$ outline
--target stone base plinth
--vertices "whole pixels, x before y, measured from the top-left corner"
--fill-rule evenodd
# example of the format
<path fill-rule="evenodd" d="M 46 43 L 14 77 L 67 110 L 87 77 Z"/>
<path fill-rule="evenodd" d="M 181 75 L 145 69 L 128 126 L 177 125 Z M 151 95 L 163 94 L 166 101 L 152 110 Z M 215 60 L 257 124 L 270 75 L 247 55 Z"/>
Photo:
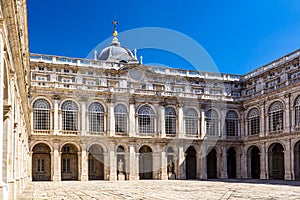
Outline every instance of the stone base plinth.
<path fill-rule="evenodd" d="M 123 173 L 119 173 L 118 176 L 118 181 L 124 181 L 125 179 L 125 175 Z"/>

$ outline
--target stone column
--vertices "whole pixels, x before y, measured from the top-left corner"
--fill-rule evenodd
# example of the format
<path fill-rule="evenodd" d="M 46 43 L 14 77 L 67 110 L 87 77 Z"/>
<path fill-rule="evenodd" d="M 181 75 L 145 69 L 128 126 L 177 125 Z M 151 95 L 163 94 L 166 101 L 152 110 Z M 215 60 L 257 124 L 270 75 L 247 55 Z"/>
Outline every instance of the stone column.
<path fill-rule="evenodd" d="M 268 175 L 267 177 L 268 165 L 267 166 L 268 159 L 266 149 L 266 147 L 265 143 L 261 143 L 260 146 L 260 179 L 267 179 Z"/>
<path fill-rule="evenodd" d="M 115 123 L 114 108 L 114 104 L 112 100 L 111 100 L 109 104 L 109 125 L 110 133 L 108 134 L 112 137 L 115 136 Z"/>
<path fill-rule="evenodd" d="M 53 177 L 52 179 L 54 182 L 61 181 L 61 152 L 59 152 L 59 145 L 58 143 L 54 143 L 53 160 L 53 169 L 52 169 L 54 173 L 53 172 Z"/>
<path fill-rule="evenodd" d="M 0 130 L 2 131 L 4 130 L 3 119 L 3 110 L 4 100 L 3 102 L 4 96 L 4 52 L 3 48 L 4 48 L 3 44 L 3 40 L 1 36 L 0 37 Z M 0 176 L 0 199 L 5 199 L 7 191 L 6 190 L 6 185 L 3 179 L 3 161 L 3 146 L 4 148 L 3 141 L 3 134 L 0 134 Z"/>
<path fill-rule="evenodd" d="M 160 162 L 160 158 L 159 158 L 160 156 L 158 152 L 154 152 L 152 153 L 153 157 L 153 179 L 155 180 L 159 180 L 160 178 L 160 173 L 161 167 Z"/>
<path fill-rule="evenodd" d="M 135 116 L 135 102 L 134 100 L 130 100 L 129 103 L 130 103 L 129 108 L 129 137 L 134 137 L 136 136 L 136 132 L 135 127 L 136 127 Z"/>
<path fill-rule="evenodd" d="M 167 167 L 167 162 L 168 164 L 167 157 L 167 156 L 164 148 L 161 153 L 161 180 L 168 180 Z"/>
<path fill-rule="evenodd" d="M 291 143 L 290 139 L 286 141 L 285 142 L 286 150 L 284 152 L 284 164 L 285 168 L 284 166 L 285 172 L 284 179 L 287 180 L 292 180 L 291 165 L 293 162 L 291 160 Z"/>
<path fill-rule="evenodd" d="M 184 117 L 183 110 L 182 106 L 179 106 L 178 109 L 178 138 L 183 138 L 185 137 L 184 124 Z"/>
<path fill-rule="evenodd" d="M 116 181 L 117 179 L 117 169 L 116 165 L 117 161 L 116 160 L 116 156 L 115 152 L 113 148 L 111 148 L 109 155 L 110 163 L 109 161 L 110 171 L 110 181 Z"/>
<path fill-rule="evenodd" d="M 244 177 L 244 174 L 242 172 L 243 168 L 242 167 L 242 163 L 244 160 L 243 150 L 241 148 L 239 152 L 238 150 L 236 153 L 236 178 L 240 178 Z"/>
<path fill-rule="evenodd" d="M 186 175 L 185 170 L 186 172 L 185 159 L 185 153 L 183 147 L 179 147 L 178 156 L 178 167 L 179 171 L 178 176 L 179 174 L 179 179 L 186 179 Z"/>
<path fill-rule="evenodd" d="M 219 129 L 218 136 L 219 136 L 224 140 L 226 140 L 227 136 L 226 129 L 224 128 L 225 126 L 225 122 L 226 114 L 227 110 L 224 108 L 222 108 L 220 113 L 221 113 L 218 123 L 219 123 Z"/>
<path fill-rule="evenodd" d="M 207 179 L 207 151 L 206 147 L 202 146 L 202 150 L 200 155 L 200 159 L 199 160 L 201 159 L 201 170 L 200 179 Z"/>
<path fill-rule="evenodd" d="M 57 97 L 54 101 L 54 135 L 58 135 L 59 133 L 59 120 L 60 122 L 58 112 L 59 108 L 58 106 L 59 102 L 57 101 L 59 101 Z"/>
<path fill-rule="evenodd" d="M 132 144 L 130 144 L 129 151 L 129 180 L 138 180 L 137 174 L 136 170 L 138 166 L 138 162 L 136 162 L 136 157 L 135 146 Z"/>
<path fill-rule="evenodd" d="M 222 158 L 221 163 L 222 161 L 221 168 L 221 177 L 222 179 L 226 179 L 228 178 L 227 169 L 227 148 L 225 145 L 222 149 Z"/>
<path fill-rule="evenodd" d="M 206 130 L 205 115 L 205 109 L 201 109 L 201 124 L 200 122 L 201 128 L 201 139 L 203 139 L 206 135 Z"/>
<path fill-rule="evenodd" d="M 83 181 L 88 181 L 88 154 L 86 150 L 86 145 L 84 144 L 82 145 L 81 160 L 81 175 L 80 180 Z"/>
<path fill-rule="evenodd" d="M 290 120 L 291 122 L 290 109 L 290 98 L 291 94 L 289 93 L 290 94 L 286 94 L 285 97 L 284 101 L 286 106 L 284 112 L 285 112 L 283 116 L 284 116 L 283 119 L 284 117 L 283 124 L 283 132 L 285 133 L 289 133 L 291 129 L 290 124 L 291 126 Z"/>
<path fill-rule="evenodd" d="M 160 122 L 161 134 L 161 138 L 165 138 L 166 136 L 165 120 L 165 107 L 164 105 L 160 105 L 159 107 L 160 117 Z"/>
<path fill-rule="evenodd" d="M 86 103 L 84 99 L 82 102 L 81 100 L 81 136 L 85 136 L 86 134 L 87 127 L 86 126 L 86 120 L 87 122 L 86 117 Z"/>
<path fill-rule="evenodd" d="M 266 135 L 267 127 L 266 128 L 267 124 L 265 123 L 266 121 L 266 119 L 265 119 L 267 115 L 265 112 L 265 102 L 263 102 L 260 106 L 260 131 L 259 135 L 260 137 L 264 137 Z"/>

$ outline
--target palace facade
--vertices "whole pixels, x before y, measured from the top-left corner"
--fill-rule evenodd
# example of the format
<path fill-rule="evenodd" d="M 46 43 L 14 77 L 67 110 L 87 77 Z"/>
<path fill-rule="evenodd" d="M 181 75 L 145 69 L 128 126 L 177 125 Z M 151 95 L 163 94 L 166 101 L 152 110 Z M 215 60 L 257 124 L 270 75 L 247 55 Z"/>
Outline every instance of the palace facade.
<path fill-rule="evenodd" d="M 92 60 L 35 54 L 30 55 L 31 83 L 29 103 L 31 123 L 30 145 L 32 180 L 51 180 L 55 181 L 68 180 L 100 180 L 179 179 L 238 178 L 295 180 L 300 178 L 300 87 L 299 50 L 293 52 L 243 76 L 150 66 L 139 63 L 135 55 L 120 44 L 116 35 L 114 35 L 111 45 L 105 48 Z"/>
<path fill-rule="evenodd" d="M 300 50 L 288 54 L 245 75 L 236 75 L 143 65 L 131 51 L 121 45 L 115 31 L 111 45 L 100 51 L 93 60 L 36 54 L 29 54 L 28 43 L 26 0 L 0 0 L 0 7 L 0 113 L 0 195 L 2 199 L 15 199 L 18 192 L 22 191 L 28 181 L 98 180 L 181 179 L 271 179 L 300 180 Z"/>

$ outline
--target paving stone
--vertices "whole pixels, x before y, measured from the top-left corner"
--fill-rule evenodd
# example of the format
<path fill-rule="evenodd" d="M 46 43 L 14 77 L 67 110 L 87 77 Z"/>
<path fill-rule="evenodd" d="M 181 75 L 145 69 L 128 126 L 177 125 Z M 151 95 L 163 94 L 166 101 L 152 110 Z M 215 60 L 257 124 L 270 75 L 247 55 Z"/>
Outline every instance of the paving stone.
<path fill-rule="evenodd" d="M 35 200 L 43 199 L 60 200 L 77 199 L 92 200 L 99 199 L 103 200 L 122 199 L 134 200 L 138 199 L 145 200 L 149 199 L 150 200 L 158 199 L 162 200 L 169 199 L 223 199 L 241 200 L 248 199 L 300 199 L 300 182 L 274 181 L 241 181 L 243 180 L 225 181 L 218 180 L 212 181 L 182 181 L 178 180 L 160 181 L 150 180 L 148 181 L 126 181 L 118 182 L 98 181 L 80 182 L 74 181 L 52 182 L 32 182 L 27 185 L 27 187 L 23 193 L 19 195 L 17 199 L 24 200 L 34 199 Z"/>

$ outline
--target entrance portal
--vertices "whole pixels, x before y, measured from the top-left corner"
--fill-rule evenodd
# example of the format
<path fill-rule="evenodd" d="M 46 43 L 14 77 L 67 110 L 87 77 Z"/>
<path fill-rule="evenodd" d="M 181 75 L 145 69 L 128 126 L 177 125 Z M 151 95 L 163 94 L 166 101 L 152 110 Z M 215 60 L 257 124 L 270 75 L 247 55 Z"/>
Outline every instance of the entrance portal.
<path fill-rule="evenodd" d="M 259 179 L 260 177 L 260 152 L 258 148 L 259 147 L 253 146 L 251 149 L 251 178 L 255 179 Z"/>
<path fill-rule="evenodd" d="M 67 144 L 62 147 L 61 162 L 61 169 L 62 171 L 61 176 L 61 180 L 78 180 L 78 151 L 76 147 L 74 145 L 70 144 Z"/>
<path fill-rule="evenodd" d="M 32 163 L 32 180 L 35 181 L 50 181 L 51 179 L 51 157 L 50 153 L 51 151 L 48 145 L 44 144 L 38 144 L 33 147 Z"/>
<path fill-rule="evenodd" d="M 236 152 L 234 148 L 233 147 L 229 148 L 229 149 L 227 153 L 227 169 L 228 177 L 229 179 L 233 179 L 236 178 Z"/>
<path fill-rule="evenodd" d="M 140 179 L 152 179 L 153 177 L 153 166 L 152 149 L 148 146 L 145 145 L 141 147 L 139 151 L 139 175 Z"/>
<path fill-rule="evenodd" d="M 269 148 L 268 154 L 269 172 L 269 178 L 272 179 L 279 179 L 283 180 L 284 178 L 284 149 L 282 145 L 278 143 L 273 143 Z"/>
<path fill-rule="evenodd" d="M 88 164 L 88 174 L 89 180 L 104 180 L 104 159 L 103 150 L 100 146 L 96 145 L 92 145 L 89 149 Z"/>
<path fill-rule="evenodd" d="M 196 151 L 193 147 L 189 147 L 186 152 L 186 179 L 196 179 L 196 171 L 197 167 L 196 160 Z"/>
<path fill-rule="evenodd" d="M 209 153 L 207 156 L 207 177 L 208 179 L 213 178 L 217 178 L 217 153 L 214 147 Z"/>

